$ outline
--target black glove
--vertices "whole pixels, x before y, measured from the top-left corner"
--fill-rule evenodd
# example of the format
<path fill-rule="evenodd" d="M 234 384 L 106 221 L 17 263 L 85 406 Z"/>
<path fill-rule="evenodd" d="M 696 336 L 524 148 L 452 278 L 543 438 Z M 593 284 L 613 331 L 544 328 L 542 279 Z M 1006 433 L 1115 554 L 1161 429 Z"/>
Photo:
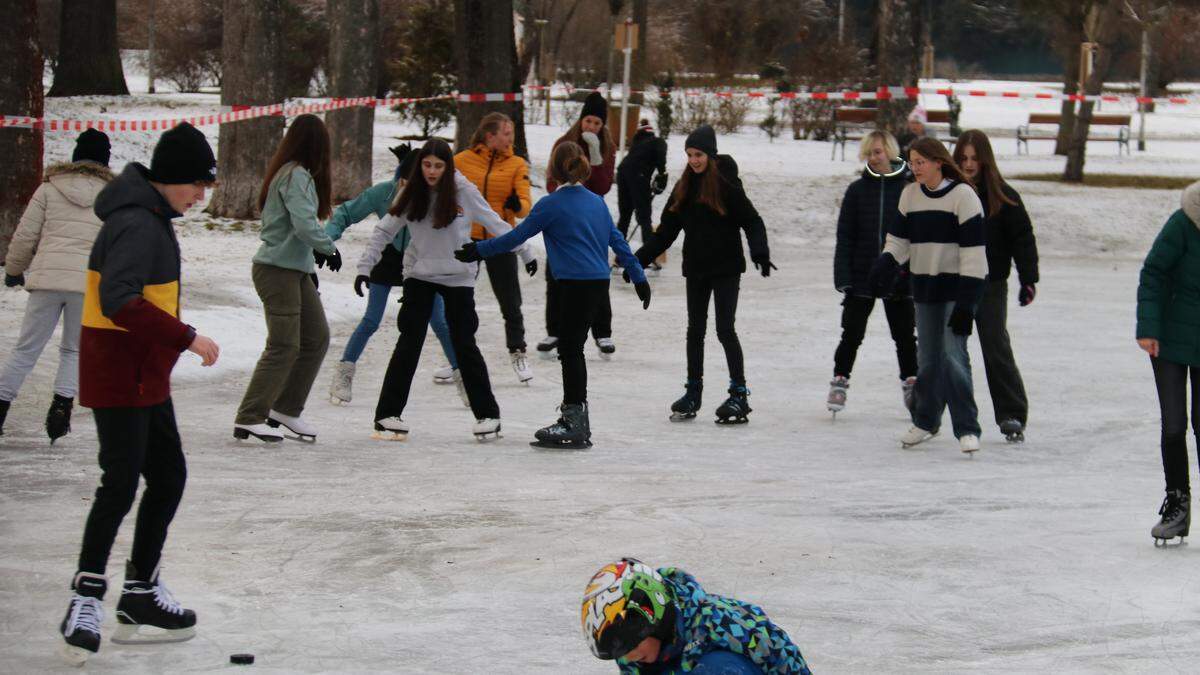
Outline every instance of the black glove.
<path fill-rule="evenodd" d="M 639 299 L 643 302 L 643 309 L 648 309 L 651 298 L 651 288 L 648 281 L 643 281 L 635 284 L 635 290 Z"/>
<path fill-rule="evenodd" d="M 504 208 L 514 213 L 519 213 L 522 209 L 522 204 L 515 190 L 513 190 L 504 202 Z"/>
<path fill-rule="evenodd" d="M 468 242 L 460 249 L 454 252 L 454 257 L 461 262 L 470 263 L 481 261 L 482 257 L 477 250 L 477 244 L 474 242 Z"/>
<path fill-rule="evenodd" d="M 4 282 L 6 287 L 24 286 L 25 282 L 24 274 L 14 275 L 5 274 Z"/>
<path fill-rule="evenodd" d="M 364 297 L 363 287 L 369 285 L 370 281 L 369 276 L 360 274 L 355 277 L 353 284 L 355 292 L 359 297 Z"/>
<path fill-rule="evenodd" d="M 965 337 L 971 335 L 974 318 L 972 313 L 969 309 L 956 305 L 952 311 L 948 324 L 954 334 Z"/>
<path fill-rule="evenodd" d="M 333 272 L 339 271 L 342 266 L 342 260 L 339 251 L 335 248 L 334 254 L 328 255 L 324 254 L 314 249 L 313 254 L 317 267 L 321 268 L 327 265 L 329 270 Z"/>
<path fill-rule="evenodd" d="M 538 270 L 538 263 L 535 258 L 525 265 L 525 269 L 530 277 L 535 276 Z"/>
<path fill-rule="evenodd" d="M 1034 301 L 1036 294 L 1036 286 L 1033 284 L 1024 284 L 1020 290 L 1018 296 L 1019 305 L 1023 307 L 1028 305 Z"/>
<path fill-rule="evenodd" d="M 651 190 L 652 196 L 656 196 L 664 192 L 667 186 L 668 178 L 667 174 L 664 172 L 659 172 L 655 177 L 653 181 Z"/>
<path fill-rule="evenodd" d="M 765 256 L 763 256 L 756 258 L 752 258 L 754 266 L 760 272 L 763 277 L 769 277 L 772 269 L 778 269 L 774 264 L 770 262 L 769 257 Z"/>
<path fill-rule="evenodd" d="M 622 278 L 623 282 L 629 284 L 631 280 L 628 270 L 622 269 Z"/>
<path fill-rule="evenodd" d="M 315 288 L 319 289 L 319 280 L 317 274 L 314 272 L 309 275 L 310 278 Z"/>
<path fill-rule="evenodd" d="M 869 274 L 867 283 L 873 297 L 887 297 L 893 286 L 899 267 L 898 263 L 890 253 L 884 253 L 875 261 Z"/>

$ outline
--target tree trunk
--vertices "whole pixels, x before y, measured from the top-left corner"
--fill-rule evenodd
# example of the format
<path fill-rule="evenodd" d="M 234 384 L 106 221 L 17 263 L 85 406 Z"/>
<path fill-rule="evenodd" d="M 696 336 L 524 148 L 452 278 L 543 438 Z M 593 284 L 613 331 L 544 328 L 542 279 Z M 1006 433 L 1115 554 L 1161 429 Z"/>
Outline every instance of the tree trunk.
<path fill-rule="evenodd" d="M 1073 32 L 1063 47 L 1063 59 L 1064 63 L 1063 88 L 1064 94 L 1074 94 L 1079 91 L 1078 84 L 1080 71 L 1079 46 L 1083 39 L 1082 16 L 1075 25 L 1077 30 Z M 1075 115 L 1076 105 L 1075 101 L 1063 100 L 1060 108 L 1061 120 L 1057 136 L 1054 154 L 1066 156 L 1075 123 Z"/>
<path fill-rule="evenodd" d="M 908 7 L 910 0 L 879 0 L 877 30 L 878 49 L 876 66 L 879 79 L 878 86 L 883 87 L 898 85 L 916 86 L 919 73 L 920 55 L 917 43 L 920 33 L 919 20 L 915 20 L 915 8 Z M 915 105 L 915 101 L 897 94 L 895 98 L 878 100 L 877 126 L 897 135 L 905 129 L 907 117 Z"/>
<path fill-rule="evenodd" d="M 44 112 L 42 74 L 43 66 L 39 41 L 37 0 L 16 0 L 8 5 L 16 10 L 0 24 L 0 62 L 6 65 L 0 69 L 0 112 L 20 116 L 42 117 Z M 0 265 L 4 263 L 13 232 L 26 206 L 42 179 L 43 133 L 41 129 L 14 128 L 0 128 L 0 177 L 0 236 Z"/>
<path fill-rule="evenodd" d="M 1088 38 L 1099 45 L 1099 50 L 1094 59 L 1093 70 L 1084 86 L 1084 93 L 1090 95 L 1100 94 L 1112 61 L 1112 43 L 1123 4 L 1123 0 L 1109 0 L 1101 6 L 1093 8 L 1089 21 Z M 1063 176 L 1063 182 L 1083 182 L 1086 156 L 1086 143 L 1089 132 L 1094 103 L 1090 101 L 1081 102 L 1068 147 L 1067 161 Z"/>
<path fill-rule="evenodd" d="M 485 93 L 520 92 L 511 0 L 455 0 L 455 45 L 460 93 Z M 470 138 L 483 116 L 489 112 L 498 111 L 505 113 L 514 121 L 516 133 L 515 153 L 528 158 L 525 141 L 522 103 L 497 101 L 477 103 L 459 101 L 457 111 L 456 146 L 459 150 L 466 149 Z"/>
<path fill-rule="evenodd" d="M 222 76 L 221 102 L 223 106 L 267 105 L 282 102 L 283 78 L 281 72 L 282 46 L 279 28 L 283 19 L 283 0 L 225 0 L 223 17 Z M 259 217 L 258 197 L 267 162 L 274 153 L 282 135 L 284 120 L 281 115 L 223 124 L 220 129 L 218 152 L 218 184 L 207 211 L 215 216 L 249 220 Z"/>
<path fill-rule="evenodd" d="M 109 95 L 128 95 L 118 45 L 116 0 L 63 0 L 60 17 L 60 48 L 52 86 L 48 96 Z"/>
<path fill-rule="evenodd" d="M 379 14 L 378 0 L 328 0 L 327 17 L 330 24 L 329 87 L 331 96 L 349 98 L 374 96 L 378 70 L 375 60 L 377 53 Z M 327 112 L 326 119 L 331 138 L 333 163 L 332 198 L 335 203 L 352 198 L 371 185 L 372 179 L 374 107 L 356 107 Z"/>

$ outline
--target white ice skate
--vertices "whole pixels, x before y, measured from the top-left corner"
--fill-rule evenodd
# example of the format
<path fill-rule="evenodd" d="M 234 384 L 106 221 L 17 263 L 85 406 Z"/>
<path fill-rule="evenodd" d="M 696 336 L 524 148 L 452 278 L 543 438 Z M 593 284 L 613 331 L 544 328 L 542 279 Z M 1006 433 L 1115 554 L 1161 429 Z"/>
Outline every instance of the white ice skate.
<path fill-rule="evenodd" d="M 456 387 L 458 394 L 463 405 L 468 408 L 470 407 L 470 401 L 461 376 L 461 371 L 455 369 L 453 372 L 452 380 Z"/>
<path fill-rule="evenodd" d="M 267 425 L 273 428 L 281 427 L 294 434 L 290 436 L 285 433 L 285 437 L 307 443 L 315 443 L 317 432 L 316 428 L 301 418 L 287 415 L 271 410 L 268 416 Z"/>
<path fill-rule="evenodd" d="M 458 371 L 448 365 L 434 372 L 433 377 L 434 384 L 454 384 L 454 376 Z"/>
<path fill-rule="evenodd" d="M 605 337 L 595 339 L 596 346 L 599 348 L 601 358 L 605 360 L 610 360 L 612 355 L 616 351 L 616 346 L 611 337 Z"/>
<path fill-rule="evenodd" d="M 937 432 L 928 431 L 914 425 L 907 431 L 901 439 L 901 444 L 903 448 L 910 448 L 920 444 L 936 436 Z"/>
<path fill-rule="evenodd" d="M 830 383 L 830 390 L 827 399 L 827 408 L 832 414 L 836 421 L 836 414 L 845 408 L 849 383 L 847 377 L 835 376 Z"/>
<path fill-rule="evenodd" d="M 518 378 L 519 382 L 527 384 L 533 379 L 533 374 L 524 351 L 515 351 L 510 353 L 510 359 L 512 367 Z"/>
<path fill-rule="evenodd" d="M 545 359 L 553 359 L 556 355 L 555 353 L 557 348 L 558 338 L 554 336 L 548 336 L 539 341 L 536 348 L 540 356 Z"/>
<path fill-rule="evenodd" d="M 398 441 L 402 441 L 406 440 L 410 429 L 409 424 L 398 417 L 388 417 L 374 422 L 374 431 L 372 438 L 379 440 Z"/>
<path fill-rule="evenodd" d="M 499 419 L 490 418 L 478 419 L 473 428 L 473 433 L 479 442 L 485 442 L 501 438 L 501 423 Z"/>
<path fill-rule="evenodd" d="M 960 448 L 962 452 L 971 456 L 980 449 L 980 444 L 978 436 L 968 434 L 959 438 Z"/>
<path fill-rule="evenodd" d="M 330 400 L 333 405 L 343 405 L 352 401 L 352 383 L 356 368 L 356 363 L 345 361 L 340 361 L 336 365 L 330 389 Z"/>
<path fill-rule="evenodd" d="M 268 443 L 274 443 L 281 442 L 285 439 L 282 433 L 266 424 L 235 424 L 233 434 L 236 439 L 241 440 L 247 440 L 252 439 Z"/>

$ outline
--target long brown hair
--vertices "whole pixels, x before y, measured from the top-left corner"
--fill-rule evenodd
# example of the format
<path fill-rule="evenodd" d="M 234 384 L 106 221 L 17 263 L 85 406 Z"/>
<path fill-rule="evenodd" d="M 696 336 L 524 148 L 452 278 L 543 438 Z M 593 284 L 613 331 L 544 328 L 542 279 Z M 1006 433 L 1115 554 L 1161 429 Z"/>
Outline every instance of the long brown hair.
<path fill-rule="evenodd" d="M 605 160 L 615 153 L 616 145 L 608 125 L 604 123 L 600 131 L 597 135 L 600 141 L 600 147 L 601 153 Z M 584 143 L 582 139 L 582 118 L 574 123 L 567 132 L 563 135 L 562 140 L 569 140 L 581 145 Z"/>
<path fill-rule="evenodd" d="M 486 144 L 486 135 L 499 133 L 504 124 L 513 124 L 512 119 L 507 115 L 499 111 L 489 113 L 483 117 L 469 140 L 468 147 L 473 148 L 481 144 Z"/>
<path fill-rule="evenodd" d="M 432 203 L 432 220 L 434 229 L 442 229 L 448 226 L 457 215 L 457 207 L 454 163 L 452 150 L 446 142 L 437 138 L 428 140 L 417 153 L 416 166 L 401 192 L 389 210 L 390 215 L 406 218 L 411 221 L 418 221 L 424 219 L 431 209 L 431 192 L 436 191 L 436 201 Z M 445 162 L 446 168 L 435 187 L 430 187 L 424 176 L 422 165 L 425 157 L 433 156 Z"/>
<path fill-rule="evenodd" d="M 990 141 L 984 132 L 973 128 L 962 133 L 957 140 L 953 156 L 955 163 L 961 165 L 965 152 L 964 148 L 969 145 L 974 151 L 979 170 L 975 183 L 983 187 L 987 195 L 987 209 L 989 217 L 994 216 L 1006 205 L 1016 205 L 1003 191 L 1004 182 L 996 162 Z"/>
<path fill-rule="evenodd" d="M 943 176 L 966 184 L 973 187 L 973 183 L 965 175 L 943 144 L 935 138 L 929 137 L 919 137 L 909 147 L 910 152 L 915 151 L 927 159 L 938 162 L 941 166 Z M 911 158 L 906 158 L 909 162 L 911 166 Z"/>
<path fill-rule="evenodd" d="M 295 118 L 285 134 L 278 148 L 268 164 L 267 169 L 260 191 L 258 203 L 260 211 L 264 208 L 268 197 L 270 185 L 282 166 L 293 161 L 308 171 L 314 181 L 318 198 L 317 217 L 323 221 L 331 216 L 331 144 L 328 130 L 320 118 L 311 114 L 304 114 Z"/>
<path fill-rule="evenodd" d="M 577 143 L 561 143 L 554 149 L 548 171 L 549 178 L 561 185 L 584 182 L 590 176 L 591 167 Z"/>
<path fill-rule="evenodd" d="M 723 202 L 721 183 L 723 179 L 719 174 L 716 157 L 706 155 L 709 160 L 705 169 L 701 174 L 696 174 L 689 165 L 685 170 L 671 193 L 669 210 L 678 213 L 683 207 L 690 192 L 693 181 L 699 181 L 697 202 L 706 206 L 723 217 L 726 212 Z"/>

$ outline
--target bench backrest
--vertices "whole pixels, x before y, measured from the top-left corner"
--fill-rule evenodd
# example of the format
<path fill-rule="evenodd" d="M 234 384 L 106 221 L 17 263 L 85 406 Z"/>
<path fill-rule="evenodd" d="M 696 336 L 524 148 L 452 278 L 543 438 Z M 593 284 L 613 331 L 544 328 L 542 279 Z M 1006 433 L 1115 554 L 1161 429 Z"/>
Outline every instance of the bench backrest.
<path fill-rule="evenodd" d="M 1130 124 L 1132 116 L 1129 114 L 1093 114 L 1091 120 L 1091 125 L 1127 126 Z M 1058 113 L 1031 113 L 1029 116 L 1029 124 L 1061 124 L 1062 115 Z"/>

